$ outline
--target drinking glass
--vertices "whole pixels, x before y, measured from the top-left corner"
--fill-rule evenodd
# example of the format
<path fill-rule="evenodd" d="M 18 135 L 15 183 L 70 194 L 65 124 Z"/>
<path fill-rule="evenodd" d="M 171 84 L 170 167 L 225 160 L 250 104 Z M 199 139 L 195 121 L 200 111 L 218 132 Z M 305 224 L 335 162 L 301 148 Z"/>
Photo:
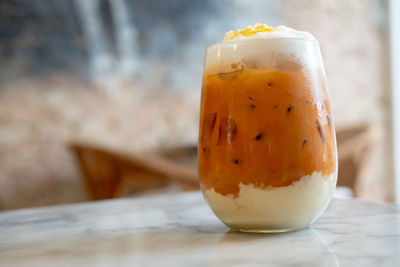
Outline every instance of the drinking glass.
<path fill-rule="evenodd" d="M 201 189 L 205 199 L 218 218 L 232 229 L 247 232 L 281 232 L 306 228 L 323 213 L 330 201 L 336 185 L 337 175 L 337 152 L 335 132 L 328 98 L 326 77 L 318 43 L 315 39 L 279 38 L 234 41 L 212 45 L 207 48 L 203 76 L 198 147 L 198 169 Z"/>

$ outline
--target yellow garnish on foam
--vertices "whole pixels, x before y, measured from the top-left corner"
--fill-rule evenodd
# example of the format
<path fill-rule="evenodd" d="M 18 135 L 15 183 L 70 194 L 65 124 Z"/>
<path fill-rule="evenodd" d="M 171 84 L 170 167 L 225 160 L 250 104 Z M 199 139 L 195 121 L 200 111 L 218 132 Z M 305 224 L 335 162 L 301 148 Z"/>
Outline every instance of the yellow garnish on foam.
<path fill-rule="evenodd" d="M 271 27 L 265 24 L 262 24 L 258 23 L 253 26 L 248 26 L 244 29 L 242 30 L 230 31 L 226 33 L 224 38 L 224 42 L 231 40 L 239 36 L 240 35 L 245 37 L 249 37 L 254 35 L 260 32 L 270 32 L 276 30 L 276 27 Z"/>

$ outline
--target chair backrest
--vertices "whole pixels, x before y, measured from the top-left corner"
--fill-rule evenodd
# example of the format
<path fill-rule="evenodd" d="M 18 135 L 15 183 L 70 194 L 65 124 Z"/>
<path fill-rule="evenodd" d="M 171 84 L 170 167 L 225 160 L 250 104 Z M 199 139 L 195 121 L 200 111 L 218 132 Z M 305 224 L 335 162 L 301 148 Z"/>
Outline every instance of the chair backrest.
<path fill-rule="evenodd" d="M 139 193 L 165 187 L 172 183 L 178 184 L 184 190 L 189 190 L 198 189 L 198 185 L 196 169 L 191 167 L 185 166 L 168 159 L 155 154 L 137 155 L 130 153 L 116 152 L 95 146 L 74 143 L 71 146 L 76 155 L 85 184 L 89 195 L 92 200 L 106 199 L 119 197 L 133 193 Z"/>

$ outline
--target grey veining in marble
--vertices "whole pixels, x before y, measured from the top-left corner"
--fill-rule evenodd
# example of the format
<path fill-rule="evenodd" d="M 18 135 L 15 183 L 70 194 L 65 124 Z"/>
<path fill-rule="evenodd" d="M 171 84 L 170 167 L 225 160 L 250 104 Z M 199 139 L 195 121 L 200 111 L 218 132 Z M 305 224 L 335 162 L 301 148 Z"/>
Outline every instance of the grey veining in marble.
<path fill-rule="evenodd" d="M 33 209 L 0 213 L 0 266 L 353 266 L 400 266 L 400 208 L 393 205 L 352 200 L 333 200 L 327 212 L 309 229 L 291 233 L 279 234 L 254 234 L 232 233 L 215 217 L 204 202 L 199 192 L 134 199 L 126 199 L 39 209 Z"/>

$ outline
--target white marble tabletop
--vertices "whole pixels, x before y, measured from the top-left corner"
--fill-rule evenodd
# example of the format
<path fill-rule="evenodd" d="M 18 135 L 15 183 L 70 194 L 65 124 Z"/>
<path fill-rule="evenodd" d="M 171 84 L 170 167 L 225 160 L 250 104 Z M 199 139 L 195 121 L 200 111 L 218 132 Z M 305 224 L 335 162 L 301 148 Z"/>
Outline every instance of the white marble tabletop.
<path fill-rule="evenodd" d="M 296 232 L 280 234 L 255 234 L 233 233 L 216 218 L 205 203 L 199 192 L 193 192 L 132 199 L 123 199 L 101 202 L 4 212 L 0 213 L 0 266 L 352 266 L 400 266 L 400 208 L 394 205 L 353 200 L 334 199 L 326 213 L 308 229 Z"/>

